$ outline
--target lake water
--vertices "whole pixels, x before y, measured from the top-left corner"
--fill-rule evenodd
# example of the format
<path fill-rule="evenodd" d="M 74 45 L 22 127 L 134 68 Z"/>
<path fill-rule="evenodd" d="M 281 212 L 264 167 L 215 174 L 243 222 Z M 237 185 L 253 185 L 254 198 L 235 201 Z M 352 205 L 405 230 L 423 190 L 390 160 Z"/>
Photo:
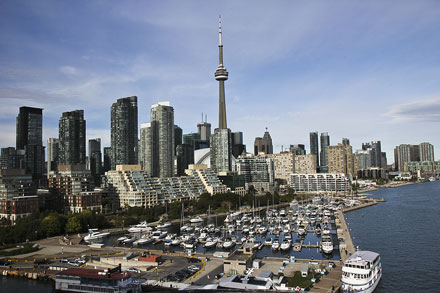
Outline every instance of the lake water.
<path fill-rule="evenodd" d="M 440 292 L 440 278 L 439 274 L 440 254 L 440 181 L 436 181 L 388 189 L 379 190 L 369 193 L 376 198 L 384 198 L 387 202 L 364 209 L 358 210 L 345 214 L 348 223 L 352 234 L 354 244 L 359 246 L 361 250 L 370 250 L 380 253 L 382 261 L 383 276 L 376 292 L 384 293 L 393 292 Z"/>

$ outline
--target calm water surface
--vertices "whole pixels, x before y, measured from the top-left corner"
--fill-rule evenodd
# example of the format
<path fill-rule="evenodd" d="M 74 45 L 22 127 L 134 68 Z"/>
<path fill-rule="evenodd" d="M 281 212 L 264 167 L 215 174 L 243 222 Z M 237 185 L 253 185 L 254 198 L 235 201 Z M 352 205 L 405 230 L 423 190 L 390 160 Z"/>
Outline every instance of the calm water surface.
<path fill-rule="evenodd" d="M 439 273 L 440 257 L 440 181 L 436 181 L 395 188 L 378 190 L 371 193 L 372 197 L 383 198 L 388 201 L 368 208 L 347 213 L 346 218 L 349 224 L 354 242 L 360 249 L 374 251 L 381 254 L 383 273 L 382 279 L 376 291 L 380 293 L 397 292 L 440 292 L 440 277 Z"/>

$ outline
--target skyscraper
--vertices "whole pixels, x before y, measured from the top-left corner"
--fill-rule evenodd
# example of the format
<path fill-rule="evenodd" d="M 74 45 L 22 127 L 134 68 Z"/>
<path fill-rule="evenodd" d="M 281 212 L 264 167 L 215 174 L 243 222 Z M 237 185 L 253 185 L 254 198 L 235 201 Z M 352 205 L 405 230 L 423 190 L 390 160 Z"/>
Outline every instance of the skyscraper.
<path fill-rule="evenodd" d="M 259 152 L 263 152 L 267 154 L 273 154 L 273 149 L 272 140 L 267 128 L 266 126 L 266 130 L 262 138 L 260 137 L 256 137 L 254 143 L 254 155 L 258 155 Z"/>
<path fill-rule="evenodd" d="M 350 145 L 350 140 L 347 138 L 343 138 L 342 140 L 342 144 L 345 145 Z"/>
<path fill-rule="evenodd" d="M 232 154 L 231 131 L 227 128 L 226 113 L 225 94 L 224 81 L 228 79 L 228 73 L 223 64 L 223 49 L 222 40 L 221 19 L 219 19 L 219 64 L 215 72 L 215 79 L 219 81 L 219 127 L 215 129 L 214 134 L 210 138 L 210 144 L 211 148 L 210 157 L 211 167 L 215 173 L 226 171 L 231 171 L 232 165 L 231 156 Z"/>
<path fill-rule="evenodd" d="M 111 147 L 104 147 L 103 171 L 103 173 L 107 172 L 107 171 L 111 170 L 111 158 L 112 154 Z"/>
<path fill-rule="evenodd" d="M 141 141 L 143 157 L 141 161 L 145 171 L 146 171 L 153 177 L 172 177 L 174 173 L 175 138 L 174 137 L 174 109 L 171 107 L 169 102 L 159 102 L 159 103 L 152 105 L 150 115 L 151 122 L 149 123 L 142 124 L 141 129 Z"/>
<path fill-rule="evenodd" d="M 320 136 L 320 146 L 321 150 L 320 155 L 320 172 L 323 173 L 328 173 L 328 147 L 330 144 L 330 138 L 327 132 L 323 132 Z"/>
<path fill-rule="evenodd" d="M 395 147 L 394 152 L 395 163 L 395 167 L 398 171 L 402 172 L 405 171 L 405 163 L 412 162 L 420 161 L 420 156 L 419 145 L 400 144 L 402 145 L 400 145 Z"/>
<path fill-rule="evenodd" d="M 316 156 L 316 162 L 318 168 L 319 166 L 319 144 L 318 137 L 318 133 L 317 131 L 315 132 L 310 132 L 310 153 Z"/>
<path fill-rule="evenodd" d="M 182 144 L 183 132 L 182 127 L 181 129 L 178 125 L 174 125 L 174 141 L 175 139 L 174 147 L 176 148 L 177 146 Z"/>
<path fill-rule="evenodd" d="M 118 99 L 111 107 L 111 139 L 112 159 L 111 157 L 112 169 L 114 170 L 116 165 L 137 164 L 138 162 L 138 116 L 137 97 L 135 96 Z"/>
<path fill-rule="evenodd" d="M 102 160 L 101 145 L 101 141 L 100 137 L 95 139 L 89 139 L 89 148 L 88 150 L 89 154 L 88 158 L 89 162 L 89 170 L 91 171 L 91 175 L 94 177 L 95 185 L 99 185 L 100 181 L 100 175 L 102 175 Z"/>
<path fill-rule="evenodd" d="M 209 141 L 211 134 L 211 124 L 206 121 L 207 120 L 203 121 L 203 113 L 202 116 L 202 122 L 197 124 L 198 133 L 200 134 L 200 139 L 202 140 Z"/>
<path fill-rule="evenodd" d="M 84 119 L 84 110 L 76 110 L 69 112 L 64 112 L 59 121 L 59 165 L 75 165 L 79 164 L 86 165 L 86 122 Z"/>
<path fill-rule="evenodd" d="M 58 162 L 59 158 L 58 159 L 59 153 L 59 139 L 57 138 L 49 138 L 47 144 L 47 175 L 49 178 L 49 172 L 52 171 L 56 171 L 57 169 Z"/>
<path fill-rule="evenodd" d="M 301 144 L 296 144 L 294 145 L 290 145 L 289 149 L 289 153 L 290 152 L 296 155 L 304 155 L 306 154 L 305 145 Z"/>
<path fill-rule="evenodd" d="M 373 141 L 370 143 L 362 143 L 362 149 L 365 150 L 371 149 L 371 167 L 385 167 L 387 166 L 382 166 L 382 156 L 381 145 L 381 141 Z"/>
<path fill-rule="evenodd" d="M 42 177 L 45 159 L 44 156 L 44 148 L 42 145 L 42 109 L 29 107 L 20 107 L 16 122 L 16 151 L 24 150 L 24 159 L 26 172 L 32 175 L 34 180 Z"/>
<path fill-rule="evenodd" d="M 420 161 L 434 161 L 434 146 L 431 144 L 427 142 L 422 142 L 424 143 L 419 144 L 420 156 Z"/>
<path fill-rule="evenodd" d="M 232 147 L 232 155 L 236 158 L 244 152 L 246 152 L 246 145 L 243 144 L 243 133 L 241 132 L 232 132 L 231 135 L 232 143 L 231 141 Z"/>

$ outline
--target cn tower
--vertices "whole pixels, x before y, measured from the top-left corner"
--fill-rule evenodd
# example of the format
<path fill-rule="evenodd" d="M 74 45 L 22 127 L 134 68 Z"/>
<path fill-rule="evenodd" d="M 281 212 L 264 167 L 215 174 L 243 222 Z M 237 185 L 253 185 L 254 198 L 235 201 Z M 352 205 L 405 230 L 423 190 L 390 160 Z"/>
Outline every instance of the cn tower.
<path fill-rule="evenodd" d="M 225 98 L 225 94 L 224 81 L 228 79 L 228 73 L 226 69 L 223 64 L 223 51 L 222 38 L 221 19 L 221 15 L 219 18 L 219 64 L 215 72 L 215 79 L 219 81 L 219 129 L 227 129 L 226 109 Z"/>

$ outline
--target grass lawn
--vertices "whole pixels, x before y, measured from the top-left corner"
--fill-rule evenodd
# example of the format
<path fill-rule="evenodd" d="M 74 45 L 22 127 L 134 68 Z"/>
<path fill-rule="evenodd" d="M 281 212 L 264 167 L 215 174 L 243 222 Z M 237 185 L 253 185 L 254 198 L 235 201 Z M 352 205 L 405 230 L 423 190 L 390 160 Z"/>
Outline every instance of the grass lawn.
<path fill-rule="evenodd" d="M 288 277 L 288 282 L 287 286 L 290 287 L 295 287 L 299 286 L 301 288 L 307 288 L 311 286 L 312 284 L 311 278 L 315 277 L 315 279 L 319 279 L 321 276 L 321 274 L 314 274 L 309 272 L 307 276 L 303 278 L 300 271 L 296 271 L 294 277 Z"/>

